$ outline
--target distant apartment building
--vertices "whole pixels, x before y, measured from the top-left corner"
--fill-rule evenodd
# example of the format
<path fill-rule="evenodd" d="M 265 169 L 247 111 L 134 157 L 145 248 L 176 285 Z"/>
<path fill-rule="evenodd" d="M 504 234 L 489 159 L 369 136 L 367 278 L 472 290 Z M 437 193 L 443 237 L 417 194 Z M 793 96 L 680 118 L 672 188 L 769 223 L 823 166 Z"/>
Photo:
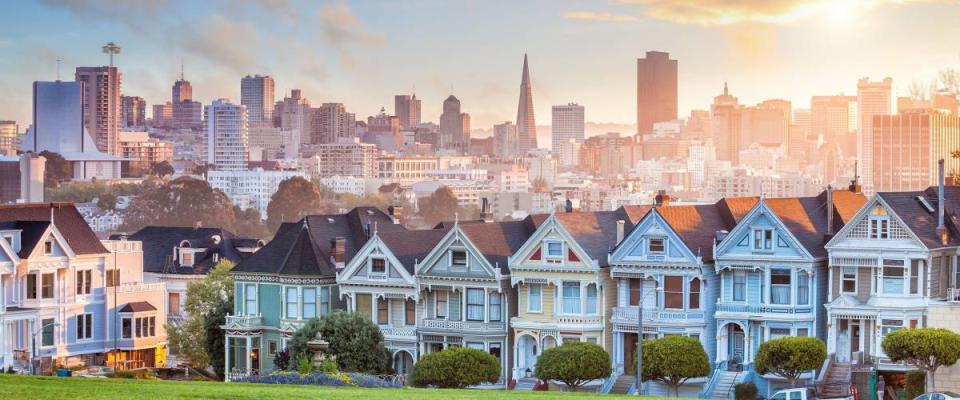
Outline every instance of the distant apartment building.
<path fill-rule="evenodd" d="M 288 142 L 287 135 L 293 131 L 282 131 L 281 128 L 268 125 L 260 124 L 248 126 L 248 135 L 250 150 L 250 161 L 264 161 L 275 160 L 283 157 L 285 145 Z"/>
<path fill-rule="evenodd" d="M 147 132 L 120 132 L 120 139 L 121 157 L 122 157 L 145 168 L 152 164 L 165 161 L 172 162 L 173 158 L 173 142 L 150 137 Z"/>
<path fill-rule="evenodd" d="M 937 185 L 937 161 L 944 158 L 946 172 L 954 174 L 960 171 L 960 159 L 952 157 L 952 152 L 960 148 L 960 117 L 939 113 L 932 110 L 925 110 L 889 115 L 875 115 L 870 124 L 872 130 L 871 145 L 872 164 L 867 169 L 872 171 L 874 192 L 881 192 L 922 190 L 927 187 Z"/>
<path fill-rule="evenodd" d="M 411 95 L 395 95 L 395 114 L 399 120 L 400 126 L 401 128 L 406 129 L 413 128 L 421 123 L 421 100 L 417 98 L 415 94 Z"/>
<path fill-rule="evenodd" d="M 354 138 L 357 137 L 355 122 L 356 119 L 355 114 L 347 112 L 345 105 L 341 103 L 324 103 L 318 108 L 311 109 L 310 136 L 310 143 L 317 144 L 328 144 L 335 143 L 342 139 Z"/>
<path fill-rule="evenodd" d="M 311 133 L 312 113 L 309 100 L 303 97 L 300 89 L 293 89 L 289 95 L 275 105 L 273 117 L 273 126 L 277 126 L 282 132 L 282 150 L 284 158 L 297 158 L 302 144 L 307 143 L 312 143 Z"/>
<path fill-rule="evenodd" d="M 400 119 L 396 116 L 387 115 L 385 108 L 381 108 L 380 112 L 375 116 L 368 117 L 367 122 L 366 132 L 363 138 L 364 142 L 376 144 L 380 149 L 391 151 L 395 151 L 404 145 L 404 141 L 401 132 Z"/>
<path fill-rule="evenodd" d="M 0 204 L 23 202 L 27 203 L 44 201 L 44 186 L 45 158 L 35 153 L 29 152 L 14 156 L 8 156 L 0 155 Z"/>
<path fill-rule="evenodd" d="M 317 178 L 337 176 L 346 176 L 366 178 L 377 177 L 377 145 L 366 143 L 360 143 L 358 139 L 352 140 L 346 140 L 336 143 L 328 143 L 316 145 L 316 155 L 303 161 L 303 167 L 310 176 Z"/>
<path fill-rule="evenodd" d="M 412 190 L 418 199 L 430 196 L 442 187 L 449 187 L 457 199 L 459 206 L 464 207 L 472 206 L 477 208 L 480 204 L 480 195 L 491 191 L 489 186 L 486 182 L 469 180 L 427 180 L 412 184 Z"/>
<path fill-rule="evenodd" d="M 441 168 L 437 157 L 405 156 L 387 156 L 377 158 L 377 176 L 388 182 L 397 183 L 404 188 L 409 188 L 415 183 L 426 179 L 426 172 Z"/>
<path fill-rule="evenodd" d="M 146 102 L 142 97 L 136 96 L 121 96 L 122 110 L 121 114 L 122 116 L 121 128 L 137 128 L 142 129 L 146 124 Z"/>
<path fill-rule="evenodd" d="M 336 193 L 348 193 L 360 197 L 370 194 L 376 194 L 383 181 L 381 178 L 366 178 L 346 176 L 334 176 L 330 177 L 320 178 L 318 183 Z"/>
<path fill-rule="evenodd" d="M 296 176 L 307 178 L 307 174 L 298 170 L 265 170 L 261 168 L 237 170 L 216 170 L 207 172 L 207 180 L 211 187 L 223 191 L 231 200 L 232 204 L 244 208 L 254 208 L 258 210 L 262 219 L 267 219 L 267 208 L 273 195 L 278 189 L 281 182 Z"/>
<path fill-rule="evenodd" d="M 652 131 L 654 122 L 673 120 L 677 119 L 678 99 L 678 62 L 669 58 L 669 52 L 647 51 L 645 58 L 637 58 L 637 133 L 648 133 Z"/>
<path fill-rule="evenodd" d="M 117 67 L 76 67 L 75 80 L 82 83 L 83 98 L 83 118 L 84 126 L 95 141 L 97 148 L 102 152 L 113 155 L 119 155 L 119 138 L 118 134 L 120 130 L 122 105 L 121 104 L 121 74 Z"/>
<path fill-rule="evenodd" d="M 459 99 L 451 94 L 443 103 L 443 112 L 440 117 L 439 140 L 440 149 L 451 150 L 461 153 L 466 153 L 470 137 L 470 115 L 466 113 L 461 112 L 461 104 Z"/>
<path fill-rule="evenodd" d="M 577 139 L 568 139 L 568 142 L 561 143 L 558 161 L 559 166 L 564 167 L 574 167 L 580 165 L 582 148 L 583 144 L 575 140 Z"/>
<path fill-rule="evenodd" d="M 494 125 L 493 142 L 493 154 L 498 157 L 504 159 L 514 158 L 520 156 L 519 149 L 519 139 L 517 127 L 512 121 L 505 121 L 504 123 Z"/>
<path fill-rule="evenodd" d="M 152 106 L 152 115 L 151 124 L 155 127 L 171 127 L 173 123 L 173 108 L 172 103 L 168 102 L 163 104 L 156 104 Z"/>
<path fill-rule="evenodd" d="M 871 195 L 874 191 L 873 168 L 864 168 L 863 166 L 874 166 L 873 151 L 874 147 L 872 143 L 873 137 L 872 125 L 876 116 L 892 114 L 893 101 L 892 94 L 892 78 L 888 77 L 881 81 L 872 81 L 868 78 L 862 78 L 858 81 L 857 102 L 857 150 L 856 157 L 861 166 L 859 173 L 864 184 L 864 192 Z M 914 189 L 920 189 L 919 185 Z"/>
<path fill-rule="evenodd" d="M 272 121 L 272 116 L 275 94 L 273 77 L 261 75 L 252 76 L 248 75 L 241 79 L 241 105 L 246 106 L 248 114 L 248 120 L 253 123 L 266 122 Z"/>
<path fill-rule="evenodd" d="M 0 123 L 0 156 L 7 154 L 11 155 L 16 153 L 16 151 L 20 149 L 20 143 L 21 139 L 18 126 L 16 121 L 2 120 Z"/>
<path fill-rule="evenodd" d="M 575 103 L 569 103 L 566 105 L 556 105 L 552 107 L 552 118 L 551 122 L 552 144 L 551 149 L 555 158 L 562 160 L 572 158 L 564 153 L 564 145 L 572 139 L 577 143 L 583 143 L 585 135 L 585 124 L 584 107 Z"/>
<path fill-rule="evenodd" d="M 614 132 L 589 138 L 585 141 L 581 151 L 582 167 L 593 174 L 605 177 L 613 177 L 627 172 L 635 166 L 636 162 L 642 159 L 643 151 L 642 146 L 637 141 L 635 136 L 621 137 L 619 133 Z"/>
<path fill-rule="evenodd" d="M 245 169 L 249 151 L 247 110 L 245 106 L 233 104 L 226 99 L 217 99 L 205 108 L 207 124 L 207 163 L 212 165 L 214 169 L 226 171 L 239 171 Z"/>
<path fill-rule="evenodd" d="M 742 128 L 742 146 L 746 147 L 754 143 L 772 146 L 780 146 L 787 142 L 788 130 L 792 116 L 792 107 L 790 101 L 780 99 L 764 100 L 755 107 L 748 107 L 741 110 L 743 120 L 741 124 Z"/>
<path fill-rule="evenodd" d="M 722 94 L 714 97 L 710 112 L 711 117 L 710 124 L 710 130 L 716 150 L 717 160 L 728 161 L 734 164 L 738 163 L 739 150 L 743 146 L 741 108 L 737 98 L 729 93 L 729 88 L 725 82 Z"/>
<path fill-rule="evenodd" d="M 797 173 L 757 174 L 745 168 L 736 168 L 726 173 L 714 177 L 710 187 L 710 195 L 709 199 L 714 200 L 722 198 L 741 197 L 756 197 L 761 196 L 771 198 L 810 196 L 822 191 L 824 183 L 818 178 Z"/>

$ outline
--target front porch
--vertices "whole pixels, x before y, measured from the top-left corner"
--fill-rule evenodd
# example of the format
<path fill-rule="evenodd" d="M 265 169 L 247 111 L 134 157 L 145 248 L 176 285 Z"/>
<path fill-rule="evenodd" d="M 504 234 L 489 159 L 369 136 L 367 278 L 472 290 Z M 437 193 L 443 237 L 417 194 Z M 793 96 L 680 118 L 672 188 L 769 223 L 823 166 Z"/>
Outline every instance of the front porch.
<path fill-rule="evenodd" d="M 0 368 L 6 369 L 12 367 L 17 370 L 25 371 L 30 368 L 30 360 L 32 356 L 32 343 L 31 336 L 39 323 L 36 310 L 16 307 L 7 307 L 5 311 L 0 311 Z"/>
<path fill-rule="evenodd" d="M 491 385 L 481 385 L 487 387 L 504 388 L 509 377 L 508 362 L 506 357 L 507 351 L 507 335 L 503 333 L 485 336 L 466 331 L 455 334 L 448 334 L 440 332 L 419 332 L 419 355 L 423 356 L 432 353 L 441 351 L 447 348 L 468 347 L 487 352 L 499 361 L 501 374 L 497 381 Z"/>
<path fill-rule="evenodd" d="M 261 350 L 263 332 L 262 319 L 260 315 L 240 316 L 227 315 L 226 324 L 221 327 L 225 332 L 225 341 L 224 345 L 225 357 L 225 372 L 226 382 L 253 375 L 259 375 L 262 369 L 261 360 Z"/>

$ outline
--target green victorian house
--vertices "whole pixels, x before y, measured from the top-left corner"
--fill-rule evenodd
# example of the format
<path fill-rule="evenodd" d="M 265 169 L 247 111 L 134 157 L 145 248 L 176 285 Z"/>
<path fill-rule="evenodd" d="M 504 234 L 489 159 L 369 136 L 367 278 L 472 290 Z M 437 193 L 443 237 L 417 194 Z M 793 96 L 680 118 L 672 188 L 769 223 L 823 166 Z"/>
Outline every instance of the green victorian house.
<path fill-rule="evenodd" d="M 336 284 L 337 274 L 370 237 L 373 230 L 388 231 L 404 229 L 394 217 L 376 209 L 361 207 L 352 210 L 346 214 L 308 216 L 298 222 L 282 224 L 273 240 L 259 251 L 239 264 L 232 270 L 235 280 L 233 315 L 227 315 L 225 326 L 225 367 L 227 380 L 258 374 L 270 373 L 274 368 L 275 355 L 284 348 L 294 332 L 308 321 L 345 307 Z"/>

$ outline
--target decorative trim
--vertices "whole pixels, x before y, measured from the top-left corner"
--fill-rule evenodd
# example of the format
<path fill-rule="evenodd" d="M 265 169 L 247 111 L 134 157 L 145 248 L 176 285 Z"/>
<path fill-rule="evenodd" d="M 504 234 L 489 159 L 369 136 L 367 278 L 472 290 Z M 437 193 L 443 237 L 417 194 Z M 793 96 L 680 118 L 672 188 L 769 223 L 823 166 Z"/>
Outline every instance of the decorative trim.
<path fill-rule="evenodd" d="M 248 274 L 237 274 L 233 276 L 236 282 L 255 283 L 274 283 L 300 285 L 313 285 L 336 284 L 336 277 L 325 277 L 321 278 L 317 277 L 292 277 L 272 275 Z"/>

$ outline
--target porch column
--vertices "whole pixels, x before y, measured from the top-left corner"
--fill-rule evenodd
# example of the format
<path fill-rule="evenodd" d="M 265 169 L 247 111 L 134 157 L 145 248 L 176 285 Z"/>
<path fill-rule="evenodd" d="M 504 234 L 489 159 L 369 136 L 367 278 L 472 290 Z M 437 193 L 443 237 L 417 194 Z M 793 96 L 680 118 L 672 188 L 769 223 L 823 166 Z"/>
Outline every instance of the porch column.
<path fill-rule="evenodd" d="M 613 340 L 613 365 L 615 371 L 621 371 L 624 366 L 624 354 L 622 346 L 623 338 L 622 339 L 623 333 L 621 332 L 614 332 L 612 340 Z"/>
<path fill-rule="evenodd" d="M 752 325 L 747 321 L 747 328 L 744 333 L 744 358 L 743 363 L 748 364 L 752 362 L 752 338 L 755 331 L 751 326 Z"/>
<path fill-rule="evenodd" d="M 245 353 L 246 362 L 245 366 L 247 374 L 251 374 L 252 370 L 251 366 L 252 360 L 251 354 L 252 350 L 252 337 L 247 335 L 246 340 L 246 355 Z"/>
<path fill-rule="evenodd" d="M 230 360 L 230 344 L 231 336 L 225 336 L 224 352 L 225 362 L 224 367 L 225 371 L 224 372 L 225 380 L 229 382 L 230 380 L 230 374 L 231 369 Z"/>
<path fill-rule="evenodd" d="M 859 319 L 859 349 L 863 354 L 867 354 L 864 348 L 865 344 L 865 334 L 867 331 L 867 319 Z"/>

